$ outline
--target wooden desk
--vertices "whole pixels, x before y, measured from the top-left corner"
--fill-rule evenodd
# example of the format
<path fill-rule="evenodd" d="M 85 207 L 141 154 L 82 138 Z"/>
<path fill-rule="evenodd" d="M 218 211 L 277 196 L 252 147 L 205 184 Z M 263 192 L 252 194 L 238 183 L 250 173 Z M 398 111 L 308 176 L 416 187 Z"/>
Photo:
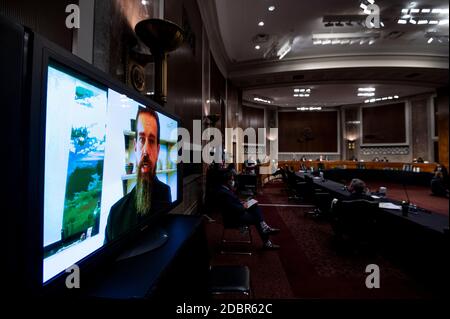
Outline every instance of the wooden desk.
<path fill-rule="evenodd" d="M 284 167 L 284 165 L 293 166 L 295 171 L 299 171 L 302 164 L 309 168 L 312 167 L 316 170 L 322 165 L 322 169 L 326 170 L 338 168 L 345 169 L 357 169 L 361 167 L 359 166 L 364 166 L 365 169 L 388 170 L 403 170 L 404 165 L 411 165 L 412 168 L 419 168 L 421 172 L 433 173 L 437 166 L 437 163 L 412 163 L 390 162 L 366 162 L 344 161 L 279 161 L 278 167 Z"/>
<path fill-rule="evenodd" d="M 441 235 L 444 235 L 449 230 L 449 220 L 447 216 L 419 209 L 417 213 L 410 214 L 406 217 L 402 215 L 401 211 L 386 209 L 380 209 L 380 211 L 405 223 L 421 228 L 425 231 Z M 318 178 L 314 178 L 310 173 L 295 173 L 300 179 L 311 178 L 315 186 L 324 189 L 334 196 L 340 199 L 346 199 L 350 196 L 350 192 L 346 189 L 345 189 L 343 184 L 330 180 Z M 398 205 L 400 204 L 399 202 L 388 198 L 385 198 L 378 201 L 392 202 Z"/>

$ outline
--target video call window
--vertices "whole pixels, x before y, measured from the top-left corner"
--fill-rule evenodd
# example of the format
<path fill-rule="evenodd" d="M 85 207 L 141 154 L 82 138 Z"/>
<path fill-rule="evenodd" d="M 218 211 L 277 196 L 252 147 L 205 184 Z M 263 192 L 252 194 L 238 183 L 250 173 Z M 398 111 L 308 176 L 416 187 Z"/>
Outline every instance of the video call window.
<path fill-rule="evenodd" d="M 148 202 L 135 194 L 149 194 L 148 214 L 167 208 L 177 200 L 177 153 L 175 146 L 177 139 L 177 122 L 161 113 L 153 112 L 155 116 L 145 112 L 145 107 L 134 100 L 109 88 L 102 86 L 56 64 L 51 64 L 48 68 L 46 114 L 44 196 L 43 283 L 94 252 L 110 241 L 136 226 L 144 217 L 135 212 L 137 203 Z M 151 137 L 159 131 L 159 145 L 149 146 L 153 141 Z M 149 186 L 138 188 L 139 180 L 150 180 Z M 147 130 L 149 123 L 158 123 L 152 127 L 152 132 Z M 154 160 L 149 154 L 150 149 L 154 150 Z M 138 110 L 144 110 L 144 113 L 137 118 Z M 128 208 L 124 211 L 124 202 L 129 203 Z M 151 172 L 147 167 L 155 167 Z"/>

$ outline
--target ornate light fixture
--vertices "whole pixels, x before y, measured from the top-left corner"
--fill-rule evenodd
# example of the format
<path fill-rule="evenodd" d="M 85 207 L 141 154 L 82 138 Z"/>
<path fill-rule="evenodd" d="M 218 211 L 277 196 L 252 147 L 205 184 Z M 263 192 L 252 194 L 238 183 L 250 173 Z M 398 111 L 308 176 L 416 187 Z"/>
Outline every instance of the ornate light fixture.
<path fill-rule="evenodd" d="M 184 31 L 177 25 L 169 21 L 160 19 L 147 19 L 139 22 L 135 27 L 135 32 L 140 39 L 150 50 L 154 57 L 155 69 L 155 82 L 154 99 L 158 102 L 163 105 L 167 102 L 167 53 L 175 50 L 184 42 Z"/>

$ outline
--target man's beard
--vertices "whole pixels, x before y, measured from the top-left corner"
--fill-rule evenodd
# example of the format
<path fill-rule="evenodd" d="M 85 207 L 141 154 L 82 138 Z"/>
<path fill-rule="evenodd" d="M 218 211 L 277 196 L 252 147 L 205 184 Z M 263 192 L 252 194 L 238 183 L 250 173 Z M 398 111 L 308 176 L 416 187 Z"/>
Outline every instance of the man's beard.
<path fill-rule="evenodd" d="M 136 196 L 135 200 L 136 204 L 137 214 L 141 216 L 147 215 L 150 211 L 152 202 L 151 201 L 154 172 L 150 173 L 142 173 L 142 167 L 145 160 L 142 160 L 138 167 L 137 173 Z M 151 164 L 147 162 L 147 166 Z"/>

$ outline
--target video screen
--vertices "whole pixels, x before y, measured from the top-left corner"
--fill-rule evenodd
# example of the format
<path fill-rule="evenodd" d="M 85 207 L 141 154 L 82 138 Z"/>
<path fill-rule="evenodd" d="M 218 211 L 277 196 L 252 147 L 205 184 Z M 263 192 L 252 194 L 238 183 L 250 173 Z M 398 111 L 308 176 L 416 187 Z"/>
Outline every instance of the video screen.
<path fill-rule="evenodd" d="M 176 121 L 163 114 L 154 111 L 126 96 L 55 64 L 51 63 L 48 68 L 46 112 L 43 246 L 44 250 L 43 265 L 43 284 L 47 281 L 100 248 L 134 228 L 143 221 L 160 212 L 168 210 L 177 199 L 178 181 L 176 144 L 178 136 Z"/>

